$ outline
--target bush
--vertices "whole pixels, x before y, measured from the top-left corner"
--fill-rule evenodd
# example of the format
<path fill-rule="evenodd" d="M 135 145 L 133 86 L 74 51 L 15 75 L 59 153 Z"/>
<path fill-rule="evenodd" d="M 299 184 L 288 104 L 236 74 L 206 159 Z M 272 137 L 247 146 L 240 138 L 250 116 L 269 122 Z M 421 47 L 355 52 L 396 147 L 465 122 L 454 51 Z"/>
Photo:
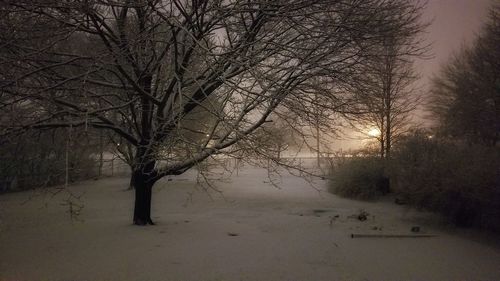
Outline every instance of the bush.
<path fill-rule="evenodd" d="M 476 226 L 500 231 L 500 171 L 500 148 L 481 145 L 473 145 L 457 141 L 430 138 L 425 134 L 417 132 L 404 138 L 393 148 L 390 161 L 386 162 L 385 168 L 383 160 L 373 156 L 358 156 L 351 158 L 342 158 L 333 166 L 330 184 L 330 192 L 346 197 L 360 199 L 372 199 L 389 191 L 389 176 L 390 178 L 390 191 L 396 193 L 398 201 L 407 203 L 420 209 L 424 209 L 440 213 L 448 217 L 455 225 L 467 227 Z"/>
<path fill-rule="evenodd" d="M 21 135 L 14 137 L 0 137 L 0 192 L 26 189 L 38 187 L 58 185 L 64 183 L 65 179 L 66 161 L 67 137 L 67 129 L 53 129 L 44 131 L 30 130 L 26 131 Z M 69 166 L 69 181 L 76 181 L 90 178 L 97 175 L 96 162 L 92 157 L 92 153 L 96 150 L 96 146 L 86 132 L 80 128 L 74 128 L 72 132 L 73 136 L 73 140 L 69 148 L 68 162 Z"/>
<path fill-rule="evenodd" d="M 343 197 L 362 199 L 366 200 L 375 198 L 388 192 L 389 190 L 389 184 L 388 179 L 385 174 L 383 161 L 380 158 L 372 156 L 357 156 L 350 158 L 341 158 L 337 164 L 332 169 L 329 191 Z"/>
<path fill-rule="evenodd" d="M 500 152 L 498 147 L 487 147 L 479 145 L 469 145 L 464 143 L 441 140 L 431 139 L 422 134 L 416 133 L 404 139 L 394 148 L 390 165 L 391 177 L 391 188 L 405 201 L 417 207 L 441 213 L 448 217 L 456 224 L 460 226 L 480 226 L 493 229 L 500 230 L 500 223 L 497 218 L 500 213 L 500 189 L 499 185 L 500 177 L 498 167 L 500 167 Z"/>

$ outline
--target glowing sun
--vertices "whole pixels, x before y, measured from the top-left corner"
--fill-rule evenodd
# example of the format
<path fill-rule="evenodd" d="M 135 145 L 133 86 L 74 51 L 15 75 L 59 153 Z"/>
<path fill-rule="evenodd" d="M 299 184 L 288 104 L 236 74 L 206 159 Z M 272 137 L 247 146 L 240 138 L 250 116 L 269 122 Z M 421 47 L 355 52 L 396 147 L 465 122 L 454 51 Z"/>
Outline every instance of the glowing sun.
<path fill-rule="evenodd" d="M 376 137 L 380 136 L 380 130 L 377 128 L 371 128 L 367 133 L 368 135 L 372 137 Z"/>

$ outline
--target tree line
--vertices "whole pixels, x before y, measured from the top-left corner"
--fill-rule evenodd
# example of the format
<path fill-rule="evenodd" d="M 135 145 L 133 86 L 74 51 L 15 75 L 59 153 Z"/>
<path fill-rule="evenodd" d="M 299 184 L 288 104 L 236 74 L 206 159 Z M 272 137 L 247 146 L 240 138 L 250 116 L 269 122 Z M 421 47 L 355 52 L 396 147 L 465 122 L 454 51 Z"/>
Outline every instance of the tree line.
<path fill-rule="evenodd" d="M 459 226 L 476 226 L 499 231 L 498 215 L 500 211 L 500 176 L 498 168 L 500 164 L 500 151 L 498 147 L 498 135 L 500 131 L 500 16 L 500 6 L 494 4 L 490 9 L 488 18 L 473 43 L 454 55 L 442 68 L 432 82 L 425 106 L 433 122 L 433 127 L 413 129 L 396 138 L 397 142 L 392 149 L 390 155 L 378 149 L 361 157 L 346 160 L 334 167 L 331 183 L 331 191 L 344 196 L 364 199 L 377 197 L 388 192 L 395 193 L 397 204 L 406 204 L 440 213 Z"/>

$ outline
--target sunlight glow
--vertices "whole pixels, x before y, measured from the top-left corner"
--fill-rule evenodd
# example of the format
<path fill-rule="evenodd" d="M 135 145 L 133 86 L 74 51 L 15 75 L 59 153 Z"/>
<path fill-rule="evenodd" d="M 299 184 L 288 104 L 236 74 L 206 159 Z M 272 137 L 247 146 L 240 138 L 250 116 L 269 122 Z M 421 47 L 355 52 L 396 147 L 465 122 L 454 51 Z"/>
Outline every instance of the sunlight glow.
<path fill-rule="evenodd" d="M 371 128 L 367 133 L 368 135 L 372 137 L 376 137 L 380 136 L 380 130 L 377 128 Z"/>

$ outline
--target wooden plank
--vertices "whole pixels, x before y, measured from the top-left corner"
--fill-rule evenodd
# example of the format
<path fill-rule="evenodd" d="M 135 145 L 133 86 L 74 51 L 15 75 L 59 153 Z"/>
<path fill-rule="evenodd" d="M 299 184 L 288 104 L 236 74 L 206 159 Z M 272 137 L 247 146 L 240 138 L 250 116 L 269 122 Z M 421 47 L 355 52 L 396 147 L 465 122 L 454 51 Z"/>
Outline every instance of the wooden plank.
<path fill-rule="evenodd" d="M 357 234 L 353 233 L 352 235 L 351 233 L 351 238 L 426 238 L 437 237 L 437 235 L 423 234 Z"/>

